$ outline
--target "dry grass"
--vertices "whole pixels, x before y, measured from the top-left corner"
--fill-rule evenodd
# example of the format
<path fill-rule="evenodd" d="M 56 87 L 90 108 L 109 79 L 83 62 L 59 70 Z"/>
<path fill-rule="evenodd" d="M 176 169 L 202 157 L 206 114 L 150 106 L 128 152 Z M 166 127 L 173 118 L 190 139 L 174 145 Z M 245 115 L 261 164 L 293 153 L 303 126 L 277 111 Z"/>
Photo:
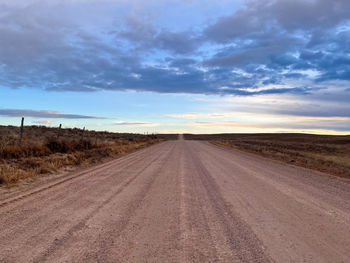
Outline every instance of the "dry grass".
<path fill-rule="evenodd" d="M 77 129 L 62 129 L 58 138 L 58 128 L 53 128 L 34 126 L 29 126 L 25 127 L 23 140 L 21 145 L 18 145 L 18 138 L 19 128 L 10 126 L 0 126 L 0 185 L 10 185 L 16 183 L 22 179 L 34 177 L 40 174 L 46 174 L 54 172 L 65 166 L 80 165 L 96 163 L 107 157 L 115 157 L 155 143 L 164 140 L 162 136 L 112 133 L 106 132 L 84 131 Z"/>
<path fill-rule="evenodd" d="M 346 178 L 350 178 L 350 136 L 329 136 L 302 134 L 227 134 L 205 135 L 188 135 L 185 135 L 185 139 L 207 140 L 217 144 L 246 151 L 289 163 L 300 166 L 313 169 Z"/>

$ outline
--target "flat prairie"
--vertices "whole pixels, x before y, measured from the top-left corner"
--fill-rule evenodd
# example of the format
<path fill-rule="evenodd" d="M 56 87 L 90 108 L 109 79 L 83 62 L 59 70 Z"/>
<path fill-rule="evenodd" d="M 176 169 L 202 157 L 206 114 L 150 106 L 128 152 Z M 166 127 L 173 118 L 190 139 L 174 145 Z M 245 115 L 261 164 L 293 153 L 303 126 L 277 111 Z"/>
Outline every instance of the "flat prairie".
<path fill-rule="evenodd" d="M 185 138 L 189 140 L 205 140 L 215 144 L 246 151 L 295 165 L 304 167 L 346 178 L 350 178 L 350 136 L 315 135 L 309 134 L 212 134 L 200 135 L 186 134 Z"/>

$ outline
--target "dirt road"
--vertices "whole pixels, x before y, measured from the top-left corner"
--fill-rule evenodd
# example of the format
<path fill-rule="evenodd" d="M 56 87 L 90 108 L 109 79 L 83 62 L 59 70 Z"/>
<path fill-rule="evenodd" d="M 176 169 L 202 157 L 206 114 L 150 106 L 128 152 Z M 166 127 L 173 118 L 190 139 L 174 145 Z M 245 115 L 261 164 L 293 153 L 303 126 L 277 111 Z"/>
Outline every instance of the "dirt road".
<path fill-rule="evenodd" d="M 203 142 L 178 140 L 165 142 L 81 172 L 68 175 L 36 186 L 0 197 L 0 262 L 235 262 L 350 262 L 350 183 L 307 170 L 282 164 L 245 153 L 225 149 Z"/>

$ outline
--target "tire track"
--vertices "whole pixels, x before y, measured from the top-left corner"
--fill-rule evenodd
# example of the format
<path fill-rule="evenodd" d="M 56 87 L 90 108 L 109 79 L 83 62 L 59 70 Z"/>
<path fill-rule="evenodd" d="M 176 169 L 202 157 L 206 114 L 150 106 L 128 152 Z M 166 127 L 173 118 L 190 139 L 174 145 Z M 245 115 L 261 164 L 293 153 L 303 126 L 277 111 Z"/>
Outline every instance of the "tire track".
<path fill-rule="evenodd" d="M 179 176 L 181 193 L 180 202 L 180 224 L 181 238 L 180 238 L 182 245 L 182 251 L 180 259 L 180 262 L 189 262 L 189 256 L 190 252 L 189 249 L 190 245 L 189 240 L 190 230 L 188 226 L 188 214 L 187 210 L 188 208 L 186 203 L 188 202 L 188 196 L 186 184 L 185 171 L 185 160 L 184 153 L 183 150 L 180 159 L 179 169 L 180 173 Z"/>
<path fill-rule="evenodd" d="M 34 262 L 45 262 L 52 254 L 66 243 L 68 239 L 72 237 L 73 234 L 83 229 L 88 221 L 96 215 L 102 209 L 108 204 L 116 197 L 120 194 L 133 182 L 148 168 L 153 164 L 155 160 L 159 159 L 158 155 L 150 161 L 147 165 L 143 167 L 134 175 L 123 183 L 118 190 L 111 195 L 102 203 L 92 211 L 78 223 L 73 226 L 60 238 L 55 240 L 46 251 L 42 253 L 39 257 L 34 260 Z M 155 179 L 155 176 L 153 176 L 151 181 L 142 189 L 137 199 L 132 202 L 130 206 L 132 208 L 135 206 L 133 204 L 141 201 L 149 190 Z M 133 213 L 135 213 L 135 209 L 129 209 L 126 213 L 125 217 L 130 218 Z M 166 159 L 170 155 L 172 150 L 174 146 L 166 153 Z M 126 219 L 121 222 L 124 227 L 127 225 L 128 220 Z M 127 217 L 128 213 L 131 216 Z M 137 208 L 142 204 L 140 203 Z M 158 171 L 161 167 L 157 169 Z M 140 196 L 142 197 L 140 200 Z"/>
<path fill-rule="evenodd" d="M 227 238 L 227 242 L 234 256 L 238 258 L 242 262 L 272 262 L 271 258 L 265 254 L 262 243 L 261 242 L 247 224 L 236 214 L 232 211 L 231 207 L 220 194 L 220 189 L 200 159 L 198 153 L 194 153 L 194 149 L 188 148 L 189 155 L 192 160 L 192 163 L 197 171 L 198 178 L 201 184 L 204 188 L 211 204 L 205 204 L 210 206 L 216 216 L 217 221 L 219 222 Z"/>
<path fill-rule="evenodd" d="M 113 160 L 106 163 L 93 168 L 89 168 L 88 170 L 70 176 L 63 179 L 58 179 L 59 181 L 52 183 L 31 191 L 5 200 L 0 202 L 0 208 L 1 208 L 14 203 L 30 197 L 34 195 L 38 194 L 76 179 L 84 176 L 88 176 L 97 171 L 101 172 L 109 169 L 116 165 L 123 165 L 123 163 L 129 161 L 129 165 L 127 163 L 127 167 L 134 163 L 137 162 L 143 158 L 142 154 L 143 154 L 145 149 L 143 149 L 134 155 L 133 153 L 129 155 L 121 161 L 122 163 L 118 163 L 119 159 Z M 135 159 L 136 154 L 140 155 L 139 158 Z"/>
<path fill-rule="evenodd" d="M 99 262 L 115 262 L 115 260 L 109 258 L 113 254 L 112 250 L 116 248 L 115 243 L 118 238 L 124 234 L 124 232 L 132 220 L 131 220 L 137 213 L 139 209 L 143 206 L 144 202 L 156 180 L 160 176 L 161 176 L 160 172 L 171 162 L 171 155 L 176 145 L 173 145 L 169 153 L 163 156 L 164 162 L 160 165 L 153 172 L 148 180 L 139 191 L 135 196 L 132 201 L 128 203 L 128 207 L 124 213 L 123 212 L 122 219 L 118 220 L 118 224 L 115 224 L 113 228 L 108 231 L 108 236 L 102 236 L 102 238 L 99 242 L 99 250 L 95 252 Z M 124 255 L 128 254 L 128 250 L 125 250 Z"/>

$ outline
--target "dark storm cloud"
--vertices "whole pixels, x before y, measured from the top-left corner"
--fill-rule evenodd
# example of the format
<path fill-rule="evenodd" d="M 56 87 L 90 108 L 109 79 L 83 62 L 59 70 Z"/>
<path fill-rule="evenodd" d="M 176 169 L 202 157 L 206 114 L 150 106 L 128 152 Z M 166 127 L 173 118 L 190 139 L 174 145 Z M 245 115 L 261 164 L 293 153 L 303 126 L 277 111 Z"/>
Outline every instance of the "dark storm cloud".
<path fill-rule="evenodd" d="M 308 94 L 318 90 L 309 84 L 315 84 L 341 80 L 350 81 L 350 2 L 343 0 L 300 0 L 292 1 L 286 0 L 268 1 L 256 0 L 247 2 L 245 6 L 228 16 L 217 18 L 214 22 L 194 28 L 190 25 L 182 30 L 169 28 L 156 23 L 148 16 L 132 13 L 118 19 L 121 23 L 99 24 L 99 19 L 89 27 L 80 26 L 79 20 L 72 15 L 72 9 L 65 9 L 63 3 L 56 8 L 43 4 L 35 4 L 17 7 L 2 4 L 0 12 L 0 86 L 15 88 L 27 87 L 55 91 L 93 92 L 101 90 L 130 90 L 166 93 L 227 94 L 246 96 L 270 94 Z M 306 81 L 305 85 L 292 81 Z M 258 89 L 268 84 L 268 88 Z M 311 70 L 315 75 L 308 75 Z"/>
<path fill-rule="evenodd" d="M 11 117 L 23 117 L 44 118 L 51 118 L 72 119 L 105 119 L 102 117 L 88 116 L 84 115 L 72 114 L 65 114 L 57 112 L 49 111 L 38 110 L 18 109 L 0 109 L 0 116 Z"/>

